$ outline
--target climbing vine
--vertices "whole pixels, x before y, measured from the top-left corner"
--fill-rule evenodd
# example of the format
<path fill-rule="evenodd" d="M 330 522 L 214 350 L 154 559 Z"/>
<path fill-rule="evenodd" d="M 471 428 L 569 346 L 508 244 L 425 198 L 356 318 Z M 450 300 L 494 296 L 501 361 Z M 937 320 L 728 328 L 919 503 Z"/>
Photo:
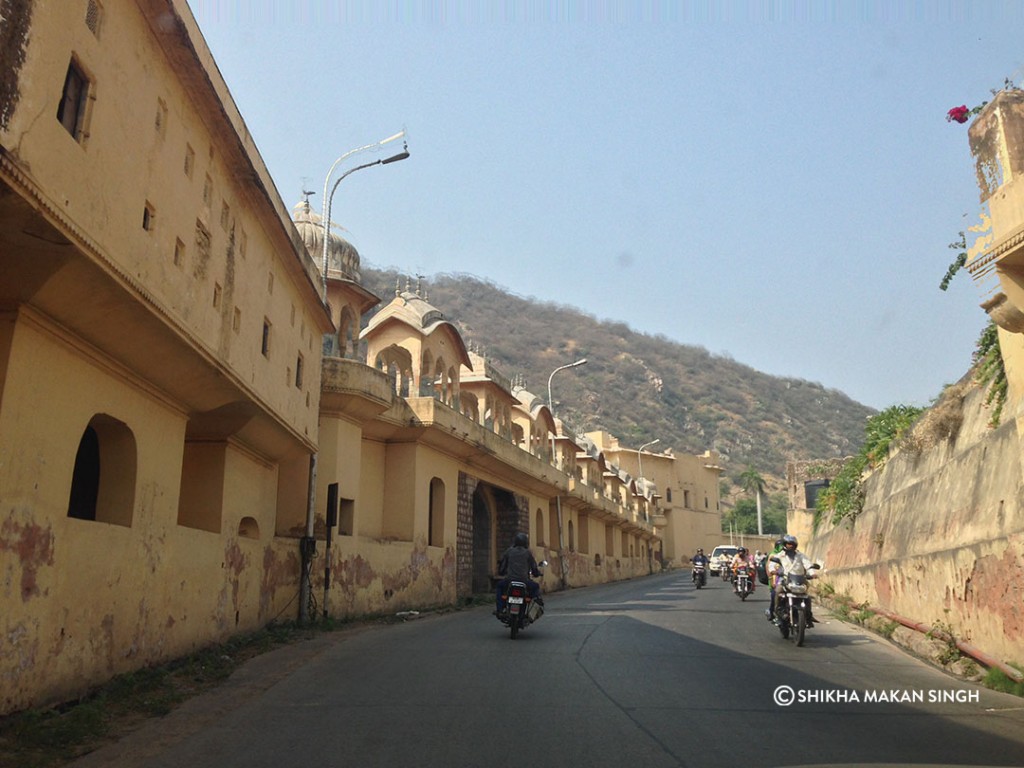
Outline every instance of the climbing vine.
<path fill-rule="evenodd" d="M 960 231 L 958 240 L 949 244 L 949 248 L 958 252 L 956 258 L 949 266 L 945 275 L 940 283 L 940 289 L 946 292 L 953 278 L 966 263 L 967 255 L 967 250 L 965 233 Z"/>
<path fill-rule="evenodd" d="M 827 488 L 819 494 L 813 522 L 815 530 L 826 515 L 830 514 L 830 521 L 834 524 L 853 520 L 863 510 L 864 496 L 863 478 L 867 471 L 881 467 L 887 459 L 890 447 L 912 426 L 924 409 L 912 406 L 896 405 L 888 408 L 870 418 L 865 426 L 865 440 L 858 454 L 848 459 Z"/>
<path fill-rule="evenodd" d="M 992 429 L 999 425 L 1007 394 L 1007 378 L 995 323 L 990 321 L 979 337 L 971 360 L 975 366 L 975 378 L 978 383 L 987 387 L 985 405 L 992 408 L 992 414 L 988 424 Z"/>

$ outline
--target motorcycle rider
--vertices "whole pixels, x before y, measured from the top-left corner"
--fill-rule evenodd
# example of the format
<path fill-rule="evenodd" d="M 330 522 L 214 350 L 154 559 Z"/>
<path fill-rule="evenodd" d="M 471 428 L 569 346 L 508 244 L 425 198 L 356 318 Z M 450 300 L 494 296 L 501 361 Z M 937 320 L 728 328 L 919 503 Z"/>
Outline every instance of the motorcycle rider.
<path fill-rule="evenodd" d="M 751 566 L 751 560 L 747 549 L 741 546 L 733 558 L 731 564 L 732 581 L 734 590 L 734 593 L 738 593 L 738 580 L 737 578 L 740 568 L 747 568 Z M 754 588 L 754 580 L 750 578 L 750 591 L 753 592 Z"/>
<path fill-rule="evenodd" d="M 783 551 L 773 556 L 780 562 L 769 561 L 769 568 L 770 578 L 776 590 L 781 579 L 796 568 L 801 568 L 808 578 L 812 577 L 810 569 L 819 567 L 803 553 L 798 550 L 798 539 L 792 535 L 787 535 L 782 538 Z M 808 626 L 812 625 L 814 621 L 813 616 L 808 612 L 807 619 Z M 773 616 L 775 607 L 773 600 Z"/>
<path fill-rule="evenodd" d="M 703 578 L 706 580 L 706 574 L 710 562 L 708 557 L 704 553 L 703 548 L 698 548 L 694 556 L 691 561 L 692 565 L 703 565 L 705 569 L 705 574 Z M 696 582 L 696 573 L 692 570 L 691 575 L 692 581 Z"/>
<path fill-rule="evenodd" d="M 769 592 L 769 607 L 765 609 L 765 616 L 768 621 L 774 621 L 775 615 L 776 593 L 776 580 L 773 573 L 774 567 L 771 558 L 777 556 L 782 552 L 784 543 L 783 538 L 779 538 L 775 542 L 772 550 L 766 556 L 765 570 L 768 576 Z"/>
<path fill-rule="evenodd" d="M 520 581 L 526 584 L 529 596 L 543 605 L 543 600 L 540 595 L 540 584 L 531 580 L 530 576 L 539 577 L 541 573 L 537 562 L 529 546 L 528 534 L 519 531 L 513 538 L 513 545 L 504 552 L 499 562 L 498 575 L 505 577 L 497 582 L 496 593 L 496 616 L 502 609 L 502 596 L 506 588 L 511 581 Z"/>

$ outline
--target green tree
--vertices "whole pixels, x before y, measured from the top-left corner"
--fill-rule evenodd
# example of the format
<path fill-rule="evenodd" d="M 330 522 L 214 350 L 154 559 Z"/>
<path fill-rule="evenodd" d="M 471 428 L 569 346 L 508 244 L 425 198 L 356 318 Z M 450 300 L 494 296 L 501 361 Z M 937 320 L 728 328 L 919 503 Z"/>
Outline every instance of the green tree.
<path fill-rule="evenodd" d="M 739 475 L 739 484 L 749 493 L 753 493 L 756 497 L 757 521 L 757 527 L 756 532 L 759 536 L 763 534 L 762 498 L 765 488 L 765 482 L 762 476 L 754 469 L 752 465 L 748 465 L 745 471 Z"/>
<path fill-rule="evenodd" d="M 735 505 L 722 514 L 722 529 L 724 533 L 732 532 L 738 534 L 751 535 L 758 534 L 758 519 L 755 499 L 749 498 L 738 499 Z M 767 497 L 763 512 L 763 527 L 770 533 L 784 533 L 786 529 L 786 514 L 788 503 L 785 494 L 779 493 Z"/>

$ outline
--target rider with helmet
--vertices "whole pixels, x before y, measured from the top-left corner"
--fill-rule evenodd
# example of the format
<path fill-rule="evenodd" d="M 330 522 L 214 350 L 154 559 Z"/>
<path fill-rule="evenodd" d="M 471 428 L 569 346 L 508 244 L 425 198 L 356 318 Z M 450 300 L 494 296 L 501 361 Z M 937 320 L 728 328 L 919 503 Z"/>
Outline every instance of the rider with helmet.
<path fill-rule="evenodd" d="M 738 592 L 738 584 L 737 577 L 740 568 L 748 568 L 751 564 L 750 557 L 747 548 L 740 546 L 732 560 L 730 569 L 732 574 L 731 580 L 734 588 L 734 593 Z M 750 591 L 754 591 L 754 583 L 751 579 L 750 586 Z"/>
<path fill-rule="evenodd" d="M 773 548 L 766 557 L 765 569 L 767 573 L 770 592 L 769 593 L 770 602 L 769 608 L 765 609 L 765 616 L 768 621 L 773 621 L 775 616 L 776 580 L 773 571 L 777 566 L 771 562 L 771 558 L 778 556 L 783 550 L 784 546 L 784 537 L 781 537 L 775 541 Z"/>
<path fill-rule="evenodd" d="M 690 563 L 694 566 L 702 565 L 705 570 L 705 574 L 702 578 L 706 581 L 706 571 L 709 567 L 710 563 L 708 556 L 704 554 L 703 548 L 698 548 Z M 697 578 L 696 571 L 691 571 L 691 580 L 695 582 Z"/>
<path fill-rule="evenodd" d="M 783 547 L 780 553 L 773 553 L 768 565 L 771 582 L 773 586 L 772 617 L 774 617 L 775 607 L 774 593 L 780 580 L 794 569 L 799 567 L 805 573 L 817 567 L 811 559 L 798 550 L 798 539 L 792 535 L 785 535 L 782 539 Z M 813 622 L 813 617 L 808 615 L 808 623 Z"/>
<path fill-rule="evenodd" d="M 540 595 L 540 585 L 529 577 L 534 576 L 538 578 L 541 574 L 538 564 L 529 548 L 528 534 L 519 532 L 514 535 L 513 545 L 504 552 L 499 562 L 498 574 L 504 577 L 498 582 L 496 590 L 496 613 L 501 611 L 502 596 L 510 581 L 520 581 L 526 584 L 529 596 L 543 605 L 543 601 Z"/>

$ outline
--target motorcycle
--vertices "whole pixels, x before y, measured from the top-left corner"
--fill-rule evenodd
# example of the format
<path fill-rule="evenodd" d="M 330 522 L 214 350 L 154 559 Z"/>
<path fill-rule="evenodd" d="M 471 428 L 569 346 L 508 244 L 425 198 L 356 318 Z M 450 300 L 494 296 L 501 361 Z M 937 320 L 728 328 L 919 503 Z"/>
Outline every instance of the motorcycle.
<path fill-rule="evenodd" d="M 744 601 L 754 590 L 754 584 L 750 566 L 744 566 L 737 569 L 735 582 L 736 588 L 736 594 Z"/>
<path fill-rule="evenodd" d="M 804 570 L 803 566 L 797 566 L 781 578 L 776 588 L 776 621 L 783 638 L 791 640 L 799 647 L 804 645 L 805 630 L 813 626 L 811 607 L 811 598 L 808 592 L 809 581 L 815 575 Z M 808 571 L 820 568 L 818 564 L 812 564 Z M 782 564 L 777 557 L 771 561 Z"/>
<path fill-rule="evenodd" d="M 697 589 L 703 588 L 707 583 L 706 565 L 699 563 L 692 565 L 691 579 Z"/>
<path fill-rule="evenodd" d="M 720 576 L 723 581 L 732 581 L 732 572 L 730 560 L 724 559 L 719 561 L 719 572 Z"/>
<path fill-rule="evenodd" d="M 498 620 L 510 628 L 510 639 L 516 639 L 519 632 L 540 618 L 544 612 L 543 600 L 530 598 L 528 584 L 522 581 L 510 580 L 503 591 L 501 599 L 501 607 L 496 613 Z M 548 565 L 547 560 L 537 564 L 541 567 Z"/>

